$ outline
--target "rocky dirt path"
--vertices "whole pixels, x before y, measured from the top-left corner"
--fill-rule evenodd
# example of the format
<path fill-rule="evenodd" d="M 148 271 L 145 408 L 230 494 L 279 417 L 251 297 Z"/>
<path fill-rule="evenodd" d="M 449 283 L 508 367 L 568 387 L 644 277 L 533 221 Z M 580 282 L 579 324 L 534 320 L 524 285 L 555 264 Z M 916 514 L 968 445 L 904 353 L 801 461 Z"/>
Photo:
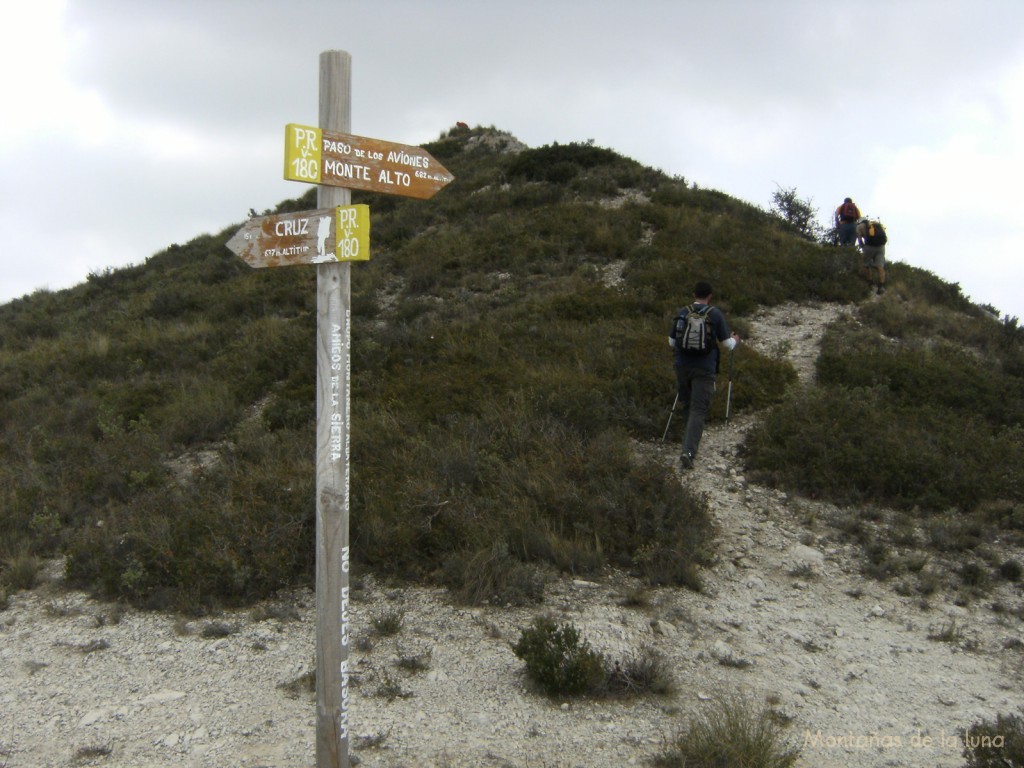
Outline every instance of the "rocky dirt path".
<path fill-rule="evenodd" d="M 735 453 L 755 417 L 747 416 L 709 431 L 700 452 L 703 471 L 687 472 L 683 479 L 707 494 L 720 530 L 720 563 L 707 577 L 711 598 L 704 606 L 702 635 L 709 656 L 730 670 L 723 686 L 739 687 L 776 704 L 776 711 L 791 724 L 793 742 L 804 750 L 800 764 L 809 768 L 900 766 L 963 766 L 961 729 L 982 718 L 1019 710 L 1024 701 L 1018 644 L 1023 632 L 1019 619 L 1005 624 L 983 604 L 963 608 L 937 600 L 925 611 L 919 597 L 901 597 L 888 585 L 862 578 L 859 566 L 864 556 L 829 529 L 811 523 L 856 513 L 788 495 L 747 482 Z M 763 314 L 753 323 L 750 343 L 766 353 L 784 356 L 793 363 L 802 384 L 812 382 L 822 333 L 843 309 L 832 305 L 808 306 L 786 305 Z M 931 639 L 947 627 L 969 628 L 968 634 L 951 643 Z"/>
<path fill-rule="evenodd" d="M 563 580 L 551 585 L 541 609 L 464 609 L 450 605 L 442 590 L 390 587 L 366 578 L 353 606 L 352 754 L 359 765 L 386 768 L 618 768 L 646 763 L 680 727 L 723 695 L 739 694 L 769 704 L 801 753 L 801 768 L 877 768 L 881 766 L 961 766 L 959 728 L 1024 706 L 1020 619 L 1001 619 L 981 600 L 962 608 L 935 598 L 930 608 L 860 575 L 860 554 L 818 521 L 844 512 L 747 482 L 736 450 L 754 418 L 745 416 L 707 430 L 697 469 L 679 477 L 706 495 L 720 532 L 720 562 L 705 574 L 707 591 L 650 590 L 646 607 L 624 607 L 623 596 L 638 585 L 614 573 L 600 583 Z M 15 595 L 0 616 L 0 768 L 44 768 L 50 766 L 311 768 L 314 764 L 314 702 L 302 687 L 314 661 L 313 595 L 299 591 L 264 609 L 261 619 L 247 612 L 187 623 L 166 615 L 124 611 L 60 589 L 57 569 L 48 586 Z M 573 623 L 597 650 L 617 658 L 651 645 L 666 657 L 677 679 L 676 694 L 630 701 L 551 701 L 528 692 L 521 663 L 509 649 L 540 610 Z M 778 308 L 754 320 L 750 344 L 792 360 L 802 379 L 811 376 L 823 327 L 842 309 L 823 305 Z M 402 631 L 387 639 L 369 630 L 375 618 L 402 616 Z M 656 441 L 640 447 L 672 464 L 679 448 Z M 949 623 L 967 630 L 955 643 L 929 639 Z"/>

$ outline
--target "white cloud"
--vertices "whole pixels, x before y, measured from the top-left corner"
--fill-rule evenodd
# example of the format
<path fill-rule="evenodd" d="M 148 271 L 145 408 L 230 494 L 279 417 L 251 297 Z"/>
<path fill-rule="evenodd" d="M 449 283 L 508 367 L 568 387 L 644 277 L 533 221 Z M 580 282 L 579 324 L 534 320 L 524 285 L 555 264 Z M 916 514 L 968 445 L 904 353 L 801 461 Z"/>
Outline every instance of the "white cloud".
<path fill-rule="evenodd" d="M 110 124 L 109 116 L 96 92 L 78 89 L 68 77 L 70 63 L 81 50 L 81 37 L 64 29 L 65 0 L 37 0 L 19 7 L 17 18 L 7 16 L 4 43 L 0 48 L 0 103 L 5 104 L 5 117 L 0 123 L 0 145 L 6 149 L 36 144 L 45 139 L 71 141 L 88 145 L 104 133 Z"/>
<path fill-rule="evenodd" d="M 458 120 L 506 129 L 531 145 L 591 139 L 647 164 L 764 206 L 778 184 L 811 198 L 826 216 L 846 194 L 883 218 L 893 231 L 892 256 L 964 282 L 978 300 L 999 303 L 1009 259 L 1019 241 L 1014 186 L 1021 175 L 1024 7 L 1016 0 L 901 0 L 865 0 L 853 12 L 847 3 L 825 1 L 683 0 L 588 1 L 585 12 L 573 0 L 523 0 L 517 4 L 469 3 L 459 0 L 376 0 L 371 4 L 324 0 L 178 0 L 172 3 L 141 3 L 134 0 L 35 0 L 21 9 L 29 19 L 0 52 L 5 119 L 0 122 L 0 220 L 8 237 L 1 301 L 45 283 L 61 288 L 85 277 L 72 263 L 95 269 L 143 259 L 165 246 L 223 226 L 306 190 L 280 178 L 284 123 L 316 123 L 319 52 L 342 47 L 353 55 L 352 132 L 407 143 L 430 142 Z M 64 267 L 28 271 L 33 244 L 15 233 L 44 231 L 51 210 L 61 209 Z M 952 214 L 965 223 L 945 235 Z"/>
<path fill-rule="evenodd" d="M 1024 218 L 1020 214 L 1020 181 L 1024 174 L 1024 149 L 1020 138 L 1024 133 L 1024 58 L 1004 69 L 955 102 L 951 99 L 942 106 L 942 134 L 927 143 L 885 149 L 874 158 L 880 174 L 867 202 L 871 213 L 881 216 L 890 231 L 890 256 L 925 268 L 959 284 L 975 301 L 992 304 L 1016 316 L 1024 312 L 1018 289 L 1024 282 L 1024 266 L 1020 245 L 1024 240 Z"/>

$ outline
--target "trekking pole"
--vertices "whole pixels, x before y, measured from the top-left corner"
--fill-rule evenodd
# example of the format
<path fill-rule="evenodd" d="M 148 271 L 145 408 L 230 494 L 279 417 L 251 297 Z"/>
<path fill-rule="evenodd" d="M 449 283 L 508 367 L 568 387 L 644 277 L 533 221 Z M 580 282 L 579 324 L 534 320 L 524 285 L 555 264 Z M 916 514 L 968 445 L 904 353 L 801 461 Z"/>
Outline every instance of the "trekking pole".
<path fill-rule="evenodd" d="M 668 418 L 664 432 L 663 431 L 662 442 L 665 441 L 667 434 L 679 397 L 678 391 L 677 391 L 673 405 Z"/>
<path fill-rule="evenodd" d="M 730 413 L 731 403 L 732 383 L 735 347 L 730 351 L 729 374 L 727 397 L 727 402 L 725 416 L 725 424 L 728 425 Z"/>

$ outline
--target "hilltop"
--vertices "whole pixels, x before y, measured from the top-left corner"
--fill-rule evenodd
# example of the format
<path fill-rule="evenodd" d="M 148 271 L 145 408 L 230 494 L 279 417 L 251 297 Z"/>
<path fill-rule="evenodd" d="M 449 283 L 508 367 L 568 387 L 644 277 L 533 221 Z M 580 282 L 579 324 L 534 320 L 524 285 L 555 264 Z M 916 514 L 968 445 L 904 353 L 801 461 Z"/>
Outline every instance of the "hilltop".
<path fill-rule="evenodd" d="M 648 758 L 686 717 L 730 689 L 767 701 L 794 734 L 911 736 L 957 729 L 1020 708 L 1023 354 L 1016 322 L 994 320 L 951 285 L 905 262 L 892 265 L 889 293 L 875 298 L 852 269 L 853 254 L 809 241 L 777 216 L 713 190 L 702 190 L 588 143 L 528 149 L 498 130 L 450 131 L 428 147 L 457 177 L 435 204 L 362 195 L 373 211 L 374 259 L 353 272 L 353 559 L 362 586 L 353 626 L 393 609 L 405 611 L 406 631 L 364 654 L 353 709 L 361 754 L 369 765 L 619 765 Z M 55 694 L 65 703 L 41 731 L 27 723 L 4 746 L 14 758 L 50 744 L 114 746 L 103 765 L 183 758 L 202 766 L 241 752 L 252 765 L 308 765 L 309 701 L 291 702 L 276 684 L 301 677 L 310 659 L 314 275 L 299 268 L 254 273 L 223 249 L 236 224 L 57 294 L 39 293 L 0 308 L 2 464 L 6 658 L 5 717 L 37 719 Z M 679 477 L 661 435 L 673 390 L 664 332 L 697 275 L 712 280 L 718 303 L 748 342 L 738 351 L 731 421 L 718 397 L 701 471 Z M 650 641 L 670 659 L 681 690 L 671 699 L 553 704 L 529 692 L 509 645 L 533 615 L 547 611 L 576 622 L 601 650 L 620 654 Z M 878 751 L 821 746 L 807 765 L 877 765 Z M 169 618 L 53 590 L 55 583 L 126 605 L 178 611 L 180 635 Z M 244 607 L 291 605 L 300 621 L 249 619 Z M 394 659 L 429 651 L 429 670 L 423 676 L 396 671 Z M 78 689 L 53 693 L 64 673 L 94 667 Z M 194 631 L 222 615 L 235 630 L 212 640 Z M 919 753 L 881 747 L 891 765 L 914 765 Z M 277 210 L 314 208 L 310 193 Z M 958 756 L 937 753 L 932 765 L 960 765 Z"/>

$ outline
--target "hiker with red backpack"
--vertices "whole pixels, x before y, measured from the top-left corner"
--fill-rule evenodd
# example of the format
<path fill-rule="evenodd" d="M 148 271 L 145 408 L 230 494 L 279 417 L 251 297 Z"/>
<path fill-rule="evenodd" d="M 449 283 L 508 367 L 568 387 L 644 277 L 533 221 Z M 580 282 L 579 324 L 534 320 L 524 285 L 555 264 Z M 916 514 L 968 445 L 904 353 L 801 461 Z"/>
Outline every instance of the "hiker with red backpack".
<path fill-rule="evenodd" d="M 739 335 L 731 333 L 722 310 L 710 305 L 712 286 L 703 280 L 695 286 L 692 304 L 680 310 L 670 331 L 669 342 L 674 351 L 674 364 L 677 381 L 677 404 L 682 406 L 682 417 L 685 427 L 680 463 L 683 469 L 692 469 L 714 393 L 720 358 L 719 344 L 731 352 L 739 341 Z"/>
<path fill-rule="evenodd" d="M 834 215 L 834 225 L 837 232 L 839 245 L 854 245 L 855 241 L 856 222 L 861 217 L 861 213 L 850 197 L 846 197 L 843 202 L 837 208 Z"/>
<path fill-rule="evenodd" d="M 886 281 L 885 246 L 887 242 L 887 235 L 880 221 L 866 217 L 861 217 L 856 224 L 856 234 L 857 244 L 860 248 L 863 256 L 863 263 L 864 276 L 875 289 L 878 295 L 884 294 Z M 877 270 L 877 286 L 872 279 L 872 269 Z"/>

